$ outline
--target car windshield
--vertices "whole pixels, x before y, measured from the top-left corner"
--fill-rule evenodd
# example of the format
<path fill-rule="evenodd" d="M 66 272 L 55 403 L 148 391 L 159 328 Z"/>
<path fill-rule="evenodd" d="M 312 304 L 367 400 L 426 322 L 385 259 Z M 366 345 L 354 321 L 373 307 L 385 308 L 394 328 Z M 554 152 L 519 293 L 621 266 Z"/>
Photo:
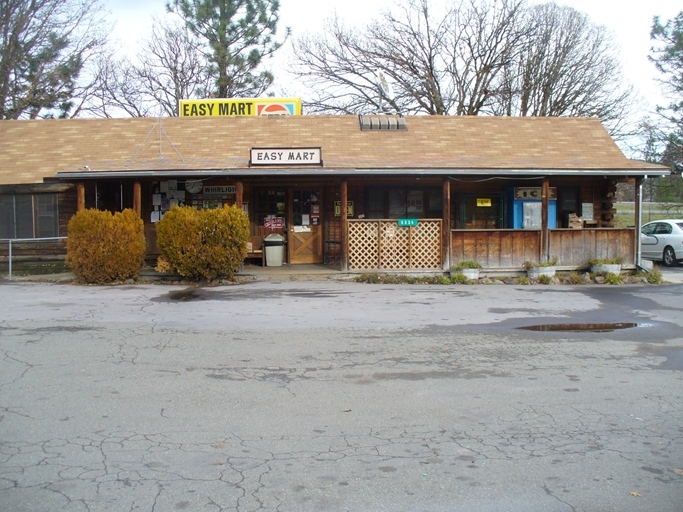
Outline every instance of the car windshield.
<path fill-rule="evenodd" d="M 677 222 L 676 224 L 682 231 L 683 229 L 683 222 Z"/>

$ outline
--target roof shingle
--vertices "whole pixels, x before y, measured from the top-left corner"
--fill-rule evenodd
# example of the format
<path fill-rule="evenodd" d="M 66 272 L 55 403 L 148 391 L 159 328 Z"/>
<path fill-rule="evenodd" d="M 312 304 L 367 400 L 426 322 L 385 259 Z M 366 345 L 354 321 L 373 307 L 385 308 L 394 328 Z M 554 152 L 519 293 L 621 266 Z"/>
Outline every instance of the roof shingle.
<path fill-rule="evenodd" d="M 357 116 L 284 116 L 278 117 L 88 119 L 0 121 L 0 185 L 36 183 L 61 173 L 82 171 L 86 165 L 93 171 L 190 170 L 240 169 L 249 167 L 249 150 L 253 147 L 321 147 L 325 169 L 437 169 L 469 170 L 473 169 L 624 170 L 662 169 L 662 167 L 626 158 L 597 119 L 589 118 L 434 116 L 411 116 L 406 118 L 407 130 L 379 131 L 361 131 Z"/>

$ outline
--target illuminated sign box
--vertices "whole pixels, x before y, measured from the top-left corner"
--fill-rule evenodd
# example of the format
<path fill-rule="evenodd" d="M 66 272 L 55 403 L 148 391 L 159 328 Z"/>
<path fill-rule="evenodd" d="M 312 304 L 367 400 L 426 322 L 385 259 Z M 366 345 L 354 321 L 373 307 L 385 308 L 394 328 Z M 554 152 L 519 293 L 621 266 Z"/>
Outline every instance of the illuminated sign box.
<path fill-rule="evenodd" d="M 220 99 L 179 100 L 179 117 L 227 117 L 250 116 L 293 115 L 302 115 L 302 103 L 300 98 L 224 98 Z"/>

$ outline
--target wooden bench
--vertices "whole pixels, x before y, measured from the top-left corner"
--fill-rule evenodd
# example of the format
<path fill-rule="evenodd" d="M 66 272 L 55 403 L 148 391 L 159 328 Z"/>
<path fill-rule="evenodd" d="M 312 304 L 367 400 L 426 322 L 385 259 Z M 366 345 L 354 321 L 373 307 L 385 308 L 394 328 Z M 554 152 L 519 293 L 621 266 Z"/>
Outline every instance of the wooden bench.
<path fill-rule="evenodd" d="M 263 246 L 263 236 L 249 236 L 247 243 L 247 254 L 245 259 L 257 259 L 261 260 L 261 266 L 265 266 L 265 254 Z"/>

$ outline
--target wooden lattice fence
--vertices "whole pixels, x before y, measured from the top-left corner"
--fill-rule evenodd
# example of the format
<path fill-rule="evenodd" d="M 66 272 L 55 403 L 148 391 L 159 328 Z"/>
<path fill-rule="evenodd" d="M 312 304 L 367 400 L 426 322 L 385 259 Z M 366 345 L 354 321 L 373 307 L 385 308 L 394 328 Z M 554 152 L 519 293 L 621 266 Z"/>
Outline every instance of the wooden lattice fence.
<path fill-rule="evenodd" d="M 419 220 L 417 226 L 407 227 L 399 227 L 397 220 L 355 220 L 348 220 L 348 258 L 350 270 L 438 270 L 442 268 L 442 255 L 441 238 L 442 228 L 441 219 Z"/>

